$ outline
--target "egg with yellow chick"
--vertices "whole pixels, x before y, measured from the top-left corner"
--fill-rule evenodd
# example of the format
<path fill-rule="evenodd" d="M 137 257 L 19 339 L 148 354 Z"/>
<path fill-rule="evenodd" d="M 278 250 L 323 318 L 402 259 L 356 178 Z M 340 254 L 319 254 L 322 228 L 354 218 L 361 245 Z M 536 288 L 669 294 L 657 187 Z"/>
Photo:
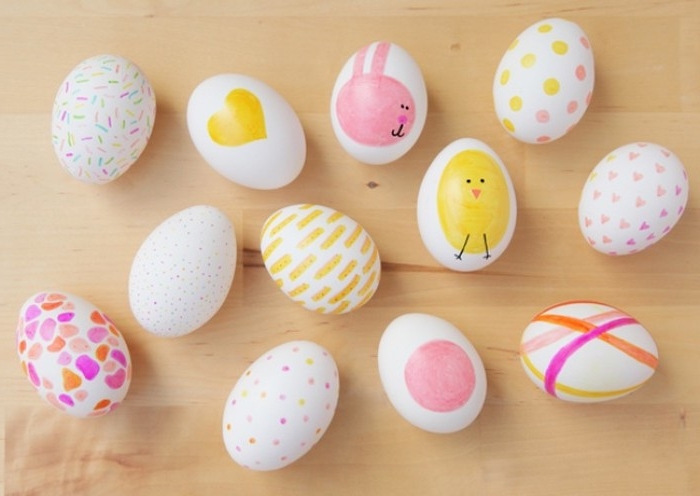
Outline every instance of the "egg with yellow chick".
<path fill-rule="evenodd" d="M 417 203 L 417 219 L 421 238 L 427 250 L 442 265 L 452 270 L 465 272 L 483 269 L 500 257 L 509 244 L 514 232 L 517 214 L 515 191 L 507 169 L 496 153 L 483 142 L 470 138 L 461 138 L 449 144 L 437 155 L 424 175 L 419 191 Z"/>

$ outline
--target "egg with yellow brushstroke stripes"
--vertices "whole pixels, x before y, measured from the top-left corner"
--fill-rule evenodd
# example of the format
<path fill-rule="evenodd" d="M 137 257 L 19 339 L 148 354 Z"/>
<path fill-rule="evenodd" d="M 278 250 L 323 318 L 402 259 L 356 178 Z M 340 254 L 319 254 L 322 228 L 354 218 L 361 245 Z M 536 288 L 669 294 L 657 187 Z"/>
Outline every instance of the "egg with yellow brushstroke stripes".
<path fill-rule="evenodd" d="M 378 249 L 368 232 L 350 217 L 329 207 L 311 204 L 298 204 L 285 207 L 273 213 L 264 223 L 261 234 L 261 253 L 266 269 L 281 290 L 290 298 L 310 310 L 326 314 L 333 313 L 340 314 L 349 312 L 363 306 L 374 294 L 380 281 L 381 265 Z"/>
<path fill-rule="evenodd" d="M 425 246 L 437 261 L 448 268 L 458 271 L 473 271 L 482 269 L 497 259 L 507 248 L 514 232 L 517 212 L 515 192 L 507 169 L 495 152 L 484 143 L 475 139 L 463 138 L 451 143 L 438 154 L 426 172 L 420 188 L 417 203 L 417 217 L 420 234 Z"/>

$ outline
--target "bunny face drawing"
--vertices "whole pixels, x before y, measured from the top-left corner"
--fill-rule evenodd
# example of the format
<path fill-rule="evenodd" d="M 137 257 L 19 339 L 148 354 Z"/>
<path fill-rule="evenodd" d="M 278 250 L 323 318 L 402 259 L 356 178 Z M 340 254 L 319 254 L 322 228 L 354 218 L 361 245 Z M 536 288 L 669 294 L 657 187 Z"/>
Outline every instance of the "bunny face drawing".
<path fill-rule="evenodd" d="M 365 68 L 371 45 L 363 48 L 355 55 L 352 77 L 343 86 L 338 94 L 335 109 L 339 125 L 348 137 L 358 143 L 369 146 L 387 146 L 399 142 L 410 133 L 416 120 L 416 106 L 411 92 L 398 80 L 385 74 L 385 67 L 392 44 L 386 42 L 379 42 L 376 47 L 369 64 L 369 73 Z"/>

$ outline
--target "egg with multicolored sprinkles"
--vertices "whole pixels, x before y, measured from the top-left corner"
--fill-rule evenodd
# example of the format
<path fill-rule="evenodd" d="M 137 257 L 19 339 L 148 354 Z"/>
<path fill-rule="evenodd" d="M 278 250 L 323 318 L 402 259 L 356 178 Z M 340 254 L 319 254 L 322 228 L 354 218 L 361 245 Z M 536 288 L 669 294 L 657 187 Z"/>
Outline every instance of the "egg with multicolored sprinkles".
<path fill-rule="evenodd" d="M 658 365 L 659 356 L 657 347 L 650 333 L 632 316 L 621 310 L 605 304 L 591 301 L 571 301 L 555 305 L 537 314 L 524 331 L 520 345 L 520 359 L 527 376 L 541 389 L 551 395 L 566 401 L 585 403 L 601 402 L 622 397 L 638 389 L 652 377 Z"/>
<path fill-rule="evenodd" d="M 298 204 L 285 207 L 272 214 L 265 222 L 261 234 L 261 251 L 266 269 L 278 286 L 288 297 L 310 310 L 325 314 L 343 314 L 363 306 L 374 294 L 379 284 L 381 267 L 378 249 L 372 238 L 362 226 L 346 215 L 329 207 L 310 204 Z"/>
<path fill-rule="evenodd" d="M 119 56 L 106 54 L 92 57 L 81 62 L 68 74 L 59 87 L 53 105 L 51 124 L 53 148 L 63 168 L 80 181 L 93 184 L 104 184 L 115 180 L 127 171 L 141 155 L 149 141 L 155 120 L 156 104 L 154 91 L 142 70 L 128 59 Z"/>

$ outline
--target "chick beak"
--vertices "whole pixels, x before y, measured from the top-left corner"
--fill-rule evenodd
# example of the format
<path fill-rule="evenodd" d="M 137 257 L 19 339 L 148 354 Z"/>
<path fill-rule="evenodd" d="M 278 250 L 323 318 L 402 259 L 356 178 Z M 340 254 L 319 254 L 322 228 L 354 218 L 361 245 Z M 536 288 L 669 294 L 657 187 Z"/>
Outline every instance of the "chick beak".
<path fill-rule="evenodd" d="M 478 199 L 481 193 L 481 189 L 471 189 L 473 196 L 474 194 L 475 199 Z"/>

